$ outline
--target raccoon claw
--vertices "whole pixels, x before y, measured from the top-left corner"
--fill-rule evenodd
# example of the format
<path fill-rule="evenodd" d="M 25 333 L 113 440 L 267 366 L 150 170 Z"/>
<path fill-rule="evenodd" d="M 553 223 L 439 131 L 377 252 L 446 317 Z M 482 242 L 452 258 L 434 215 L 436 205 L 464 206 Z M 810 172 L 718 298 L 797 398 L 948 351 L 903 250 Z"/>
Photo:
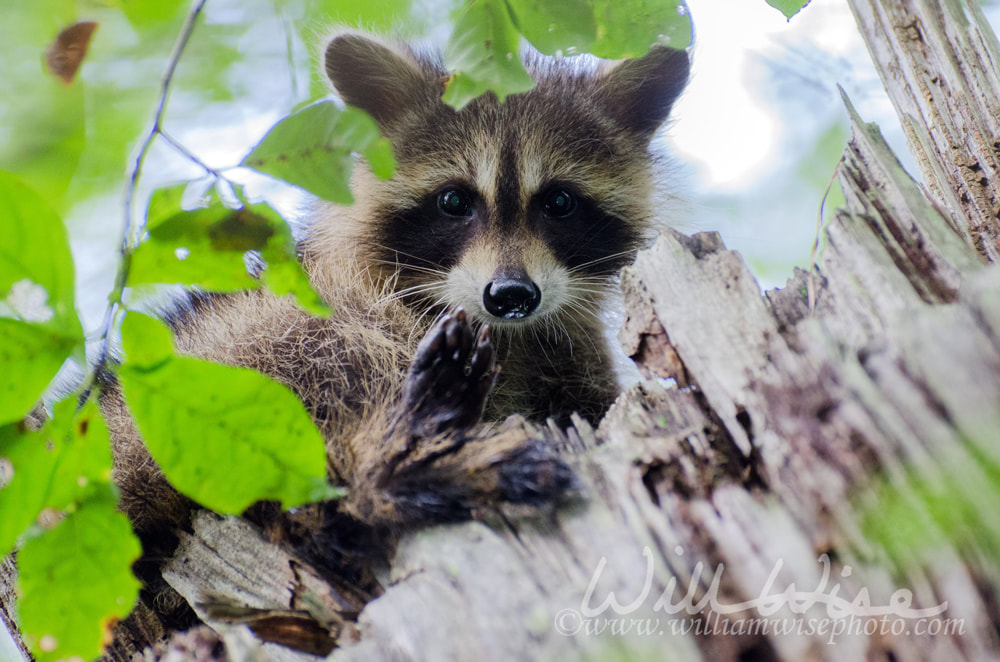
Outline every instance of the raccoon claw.
<path fill-rule="evenodd" d="M 428 436 L 450 430 L 470 427 L 480 420 L 487 397 L 496 379 L 499 369 L 495 365 L 495 353 L 487 326 L 475 337 L 464 309 L 452 314 L 443 315 L 419 344 L 404 385 L 403 412 L 408 415 L 412 434 Z"/>

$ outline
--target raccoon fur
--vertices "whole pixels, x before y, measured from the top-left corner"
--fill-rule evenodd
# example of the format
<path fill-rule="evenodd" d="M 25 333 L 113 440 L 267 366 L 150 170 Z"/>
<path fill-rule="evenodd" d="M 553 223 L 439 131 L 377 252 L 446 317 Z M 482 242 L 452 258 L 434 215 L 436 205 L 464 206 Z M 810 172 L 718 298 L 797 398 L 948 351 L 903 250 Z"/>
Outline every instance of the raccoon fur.
<path fill-rule="evenodd" d="M 438 58 L 358 31 L 334 35 L 325 48 L 324 69 L 341 100 L 368 112 L 393 144 L 397 167 L 392 179 L 381 180 L 359 161 L 351 182 L 354 205 L 317 204 L 299 248 L 314 287 L 334 310 L 328 319 L 310 316 L 291 301 L 262 290 L 225 294 L 195 293 L 168 315 L 180 352 L 219 362 L 253 368 L 289 386 L 301 398 L 326 439 L 332 480 L 350 488 L 339 508 L 361 522 L 397 526 L 418 521 L 461 518 L 483 501 L 543 502 L 558 497 L 572 481 L 569 470 L 550 450 L 512 435 L 486 436 L 483 427 L 513 414 L 567 425 L 573 412 L 596 423 L 618 393 L 612 355 L 606 343 L 604 313 L 617 286 L 617 275 L 654 231 L 654 165 L 649 143 L 687 82 L 689 66 L 686 52 L 657 46 L 641 59 L 586 65 L 573 59 L 525 58 L 537 87 L 499 102 L 493 94 L 483 95 L 457 111 L 441 101 L 448 75 Z M 154 508 L 182 513 L 188 505 L 179 495 L 167 496 L 154 465 L 144 453 L 121 397 L 112 383 L 103 399 L 116 441 L 116 469 L 125 508 L 141 531 Z"/>

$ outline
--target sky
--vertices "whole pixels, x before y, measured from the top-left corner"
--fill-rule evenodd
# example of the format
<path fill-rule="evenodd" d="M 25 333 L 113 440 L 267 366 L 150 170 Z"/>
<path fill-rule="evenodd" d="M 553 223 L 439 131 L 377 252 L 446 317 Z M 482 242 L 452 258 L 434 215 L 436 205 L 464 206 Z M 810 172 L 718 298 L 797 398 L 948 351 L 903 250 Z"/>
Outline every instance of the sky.
<path fill-rule="evenodd" d="M 815 0 L 789 21 L 762 1 L 730 0 L 688 0 L 696 32 L 691 85 L 677 107 L 666 141 L 681 164 L 677 193 L 683 200 L 677 225 L 683 232 L 718 230 L 727 246 L 741 252 L 765 289 L 782 285 L 794 266 L 807 267 L 815 236 L 819 207 L 850 132 L 836 84 L 842 85 L 865 119 L 879 123 L 893 147 L 905 157 L 905 144 L 893 111 L 870 60 L 845 0 Z"/>

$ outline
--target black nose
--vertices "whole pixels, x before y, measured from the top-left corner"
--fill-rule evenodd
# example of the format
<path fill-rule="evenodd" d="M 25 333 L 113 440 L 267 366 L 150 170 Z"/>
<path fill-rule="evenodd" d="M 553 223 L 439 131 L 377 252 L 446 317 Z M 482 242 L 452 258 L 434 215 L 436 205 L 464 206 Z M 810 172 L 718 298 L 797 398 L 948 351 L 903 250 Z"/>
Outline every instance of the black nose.
<path fill-rule="evenodd" d="M 520 319 L 529 316 L 537 307 L 541 298 L 541 293 L 539 289 L 530 279 L 498 279 L 488 284 L 484 290 L 483 295 L 484 306 L 489 313 L 497 317 L 507 319 Z"/>

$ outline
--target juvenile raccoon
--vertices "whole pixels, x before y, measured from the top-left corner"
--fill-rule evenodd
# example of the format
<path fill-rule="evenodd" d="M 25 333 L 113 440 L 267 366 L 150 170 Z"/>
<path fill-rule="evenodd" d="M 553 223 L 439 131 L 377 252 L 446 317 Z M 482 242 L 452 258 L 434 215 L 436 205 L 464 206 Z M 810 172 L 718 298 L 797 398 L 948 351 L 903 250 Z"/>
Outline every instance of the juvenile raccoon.
<path fill-rule="evenodd" d="M 618 274 L 652 232 L 653 159 L 648 144 L 688 80 L 687 53 L 658 46 L 643 58 L 587 68 L 568 60 L 527 59 L 537 87 L 499 102 L 489 93 L 457 111 L 441 101 L 448 75 L 438 60 L 364 34 L 348 32 L 332 38 L 325 51 L 325 71 L 342 100 L 371 114 L 394 147 L 398 171 L 389 181 L 380 180 L 359 162 L 351 184 L 357 202 L 347 207 L 324 204 L 315 210 L 300 250 L 315 288 L 333 307 L 329 320 L 309 316 L 288 299 L 260 291 L 231 294 L 197 294 L 169 316 L 181 352 L 256 369 L 293 388 L 325 435 L 333 478 L 351 488 L 342 508 L 364 522 L 392 525 L 420 520 L 462 517 L 480 500 L 545 501 L 565 490 L 570 478 L 567 468 L 545 448 L 501 439 L 483 440 L 476 425 L 518 413 L 536 421 L 551 417 L 564 424 L 574 410 L 593 423 L 599 419 L 618 392 L 601 316 Z M 139 521 L 149 501 L 162 498 L 154 468 L 144 458 L 120 398 L 109 397 L 126 509 Z"/>

